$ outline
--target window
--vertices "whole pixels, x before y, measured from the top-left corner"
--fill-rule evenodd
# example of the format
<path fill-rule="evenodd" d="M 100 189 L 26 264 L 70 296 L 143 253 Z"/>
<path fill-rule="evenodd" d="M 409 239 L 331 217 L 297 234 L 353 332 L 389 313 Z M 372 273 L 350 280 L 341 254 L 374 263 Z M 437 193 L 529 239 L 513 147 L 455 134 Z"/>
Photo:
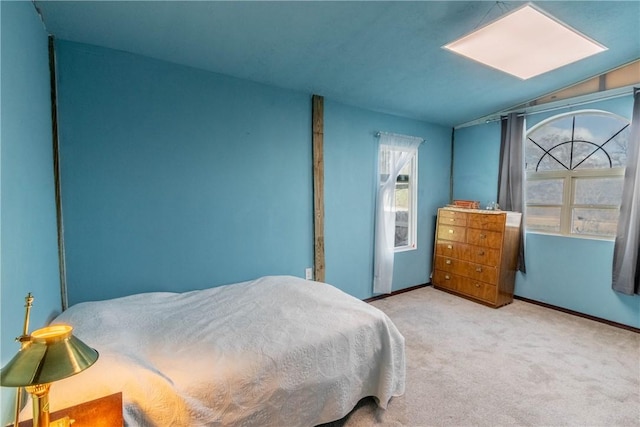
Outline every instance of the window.
<path fill-rule="evenodd" d="M 417 161 L 415 153 L 410 156 L 409 161 L 400 171 L 395 184 L 393 211 L 395 215 L 395 252 L 416 249 L 416 240 L 417 194 Z M 380 176 L 381 182 L 386 181 L 389 175 L 391 167 L 399 156 L 406 153 L 399 147 L 386 146 L 381 146 L 380 159 Z"/>
<path fill-rule="evenodd" d="M 525 147 L 526 195 L 526 230 L 569 236 L 584 236 L 606 238 L 615 237 L 623 183 L 630 123 L 619 116 L 602 111 L 589 110 L 556 116 L 537 125 L 528 132 Z"/>

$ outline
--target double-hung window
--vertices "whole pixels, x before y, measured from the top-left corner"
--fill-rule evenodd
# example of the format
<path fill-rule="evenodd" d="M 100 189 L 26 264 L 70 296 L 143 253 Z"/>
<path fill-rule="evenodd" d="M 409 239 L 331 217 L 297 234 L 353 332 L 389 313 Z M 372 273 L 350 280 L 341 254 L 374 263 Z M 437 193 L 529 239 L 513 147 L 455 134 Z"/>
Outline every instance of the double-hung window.
<path fill-rule="evenodd" d="M 417 159 L 414 151 L 407 163 L 400 171 L 395 183 L 394 201 L 391 205 L 395 218 L 395 241 L 394 246 L 396 252 L 414 249 L 416 248 L 417 210 Z M 380 149 L 379 165 L 380 177 L 381 182 L 385 182 L 388 178 L 396 158 L 403 153 L 402 148 L 392 146 L 382 145 Z"/>
<path fill-rule="evenodd" d="M 601 111 L 590 110 L 556 116 L 532 128 L 527 134 L 525 146 L 526 196 L 526 230 L 569 236 L 585 236 L 599 238 L 613 238 L 616 233 L 623 183 L 630 123 L 619 116 Z"/>

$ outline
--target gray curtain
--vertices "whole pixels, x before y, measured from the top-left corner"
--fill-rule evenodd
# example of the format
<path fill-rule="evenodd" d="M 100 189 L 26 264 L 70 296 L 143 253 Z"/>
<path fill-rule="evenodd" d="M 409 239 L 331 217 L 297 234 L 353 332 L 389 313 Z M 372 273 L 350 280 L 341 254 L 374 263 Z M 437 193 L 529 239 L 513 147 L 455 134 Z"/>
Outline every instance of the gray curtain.
<path fill-rule="evenodd" d="M 625 172 L 623 192 L 614 250 L 612 278 L 612 288 L 616 291 L 629 295 L 640 294 L 639 284 L 640 268 L 640 176 L 638 165 L 640 161 L 640 88 L 634 88 L 634 103 L 631 124 L 631 128 L 627 151 L 627 163 Z"/>
<path fill-rule="evenodd" d="M 516 113 L 510 113 L 502 122 L 501 144 L 500 151 L 500 163 L 498 183 L 498 195 L 497 200 L 501 209 L 509 211 L 519 212 L 523 213 L 518 263 L 518 270 L 526 274 L 525 255 L 524 210 L 524 161 L 523 152 L 525 121 L 525 117 Z"/>

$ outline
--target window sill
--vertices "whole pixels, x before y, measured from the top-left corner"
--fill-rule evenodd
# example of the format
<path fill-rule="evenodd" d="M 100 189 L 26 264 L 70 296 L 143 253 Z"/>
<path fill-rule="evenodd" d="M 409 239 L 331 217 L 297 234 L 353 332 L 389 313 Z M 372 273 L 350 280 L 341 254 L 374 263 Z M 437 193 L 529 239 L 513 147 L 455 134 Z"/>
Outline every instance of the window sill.
<path fill-rule="evenodd" d="M 413 246 L 409 246 L 399 247 L 394 249 L 394 253 L 398 253 L 412 251 L 417 250 L 417 246 L 415 245 L 411 245 Z"/>
<path fill-rule="evenodd" d="M 615 237 L 601 237 L 589 235 L 583 235 L 577 234 L 567 235 L 555 233 L 546 232 L 534 230 L 526 230 L 525 233 L 528 234 L 532 234 L 548 236 L 569 238 L 573 238 L 585 240 L 607 241 L 611 242 L 615 242 Z"/>

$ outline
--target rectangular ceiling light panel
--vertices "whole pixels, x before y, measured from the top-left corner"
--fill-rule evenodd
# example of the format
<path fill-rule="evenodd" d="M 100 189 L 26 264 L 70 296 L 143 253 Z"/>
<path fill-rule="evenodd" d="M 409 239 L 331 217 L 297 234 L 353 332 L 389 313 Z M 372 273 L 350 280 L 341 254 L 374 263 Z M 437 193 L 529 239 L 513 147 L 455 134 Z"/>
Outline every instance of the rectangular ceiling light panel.
<path fill-rule="evenodd" d="M 525 80 L 606 50 L 607 48 L 588 38 L 529 4 L 514 11 L 483 27 L 443 47 L 471 59 Z"/>

